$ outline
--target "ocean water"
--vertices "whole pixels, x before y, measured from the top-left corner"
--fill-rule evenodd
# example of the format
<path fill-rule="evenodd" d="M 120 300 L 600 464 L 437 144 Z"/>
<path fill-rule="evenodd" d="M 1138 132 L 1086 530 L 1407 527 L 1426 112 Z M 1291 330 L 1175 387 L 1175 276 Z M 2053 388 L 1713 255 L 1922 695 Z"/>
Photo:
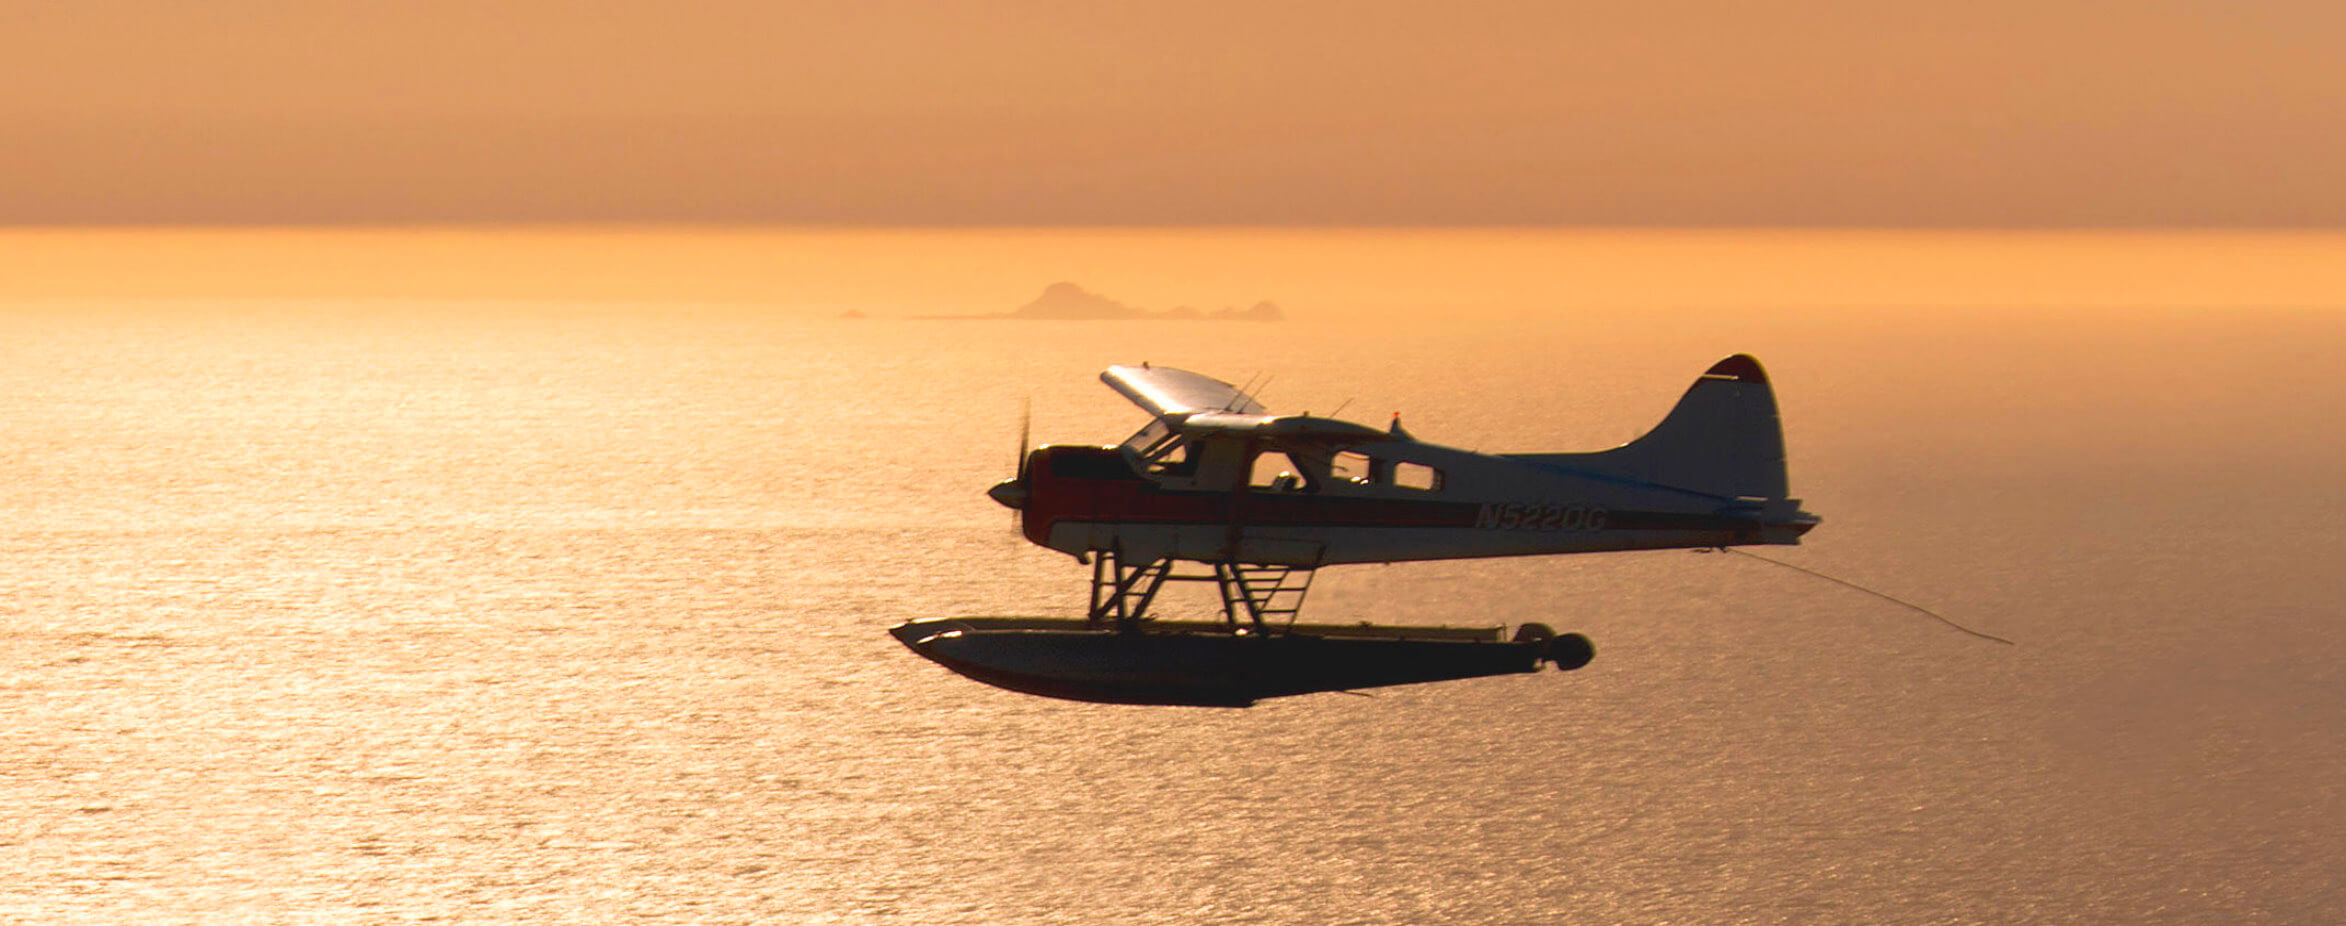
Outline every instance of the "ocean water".
<path fill-rule="evenodd" d="M 15 922 L 954 923 L 2335 922 L 2346 918 L 2346 690 L 2340 549 L 2346 548 L 2346 316 L 2334 310 L 1733 309 L 1560 314 L 1540 321 L 930 322 L 736 306 L 312 300 L 12 305 L 0 320 L 0 920 Z M 1794 488 L 1825 521 L 1804 546 L 1763 552 L 1914 600 L 2018 645 L 1987 644 L 1865 595 L 1740 557 L 1667 552 L 1328 569 L 1311 595 L 1312 619 L 1464 624 L 1540 621 L 1591 635 L 1599 653 L 1588 669 L 1270 701 L 1248 711 L 1072 705 L 986 689 L 911 655 L 883 633 L 899 620 L 963 613 L 1079 613 L 1085 569 L 1021 541 L 982 490 L 1012 467 L 1020 409 L 1031 403 L 1037 441 L 1115 442 L 1142 420 L 1093 378 L 1106 364 L 1147 360 L 1258 382 L 1273 409 L 1403 421 L 1422 439 L 1485 450 L 1591 450 L 1635 436 L 1711 361 L 1740 350 L 1768 363 L 1786 416 Z"/>

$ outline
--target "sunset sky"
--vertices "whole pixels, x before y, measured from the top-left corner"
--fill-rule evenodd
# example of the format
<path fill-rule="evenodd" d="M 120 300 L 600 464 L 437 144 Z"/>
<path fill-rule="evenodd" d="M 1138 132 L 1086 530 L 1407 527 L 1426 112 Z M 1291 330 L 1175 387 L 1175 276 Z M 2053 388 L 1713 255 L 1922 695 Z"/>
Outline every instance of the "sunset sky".
<path fill-rule="evenodd" d="M 1109 224 L 1448 225 L 2333 226 L 2346 216 L 2346 6 L 2327 2 L 1844 2 L 1127 4 L 1060 2 L 459 2 L 30 0 L 0 6 L 0 225 L 620 221 L 928 225 Z"/>

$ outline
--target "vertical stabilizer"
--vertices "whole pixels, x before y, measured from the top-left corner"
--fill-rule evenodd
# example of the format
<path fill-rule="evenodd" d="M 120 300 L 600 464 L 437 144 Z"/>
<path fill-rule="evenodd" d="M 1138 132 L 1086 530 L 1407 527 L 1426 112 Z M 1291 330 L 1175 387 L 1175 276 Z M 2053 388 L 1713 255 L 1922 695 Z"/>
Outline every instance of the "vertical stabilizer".
<path fill-rule="evenodd" d="M 1668 415 L 1648 433 L 1620 447 L 1595 453 L 1516 455 L 1528 461 L 1730 499 L 1745 498 L 1782 499 L 1787 496 L 1786 454 L 1776 402 L 1764 370 L 1753 357 L 1739 353 L 1715 364 L 1692 385 Z"/>

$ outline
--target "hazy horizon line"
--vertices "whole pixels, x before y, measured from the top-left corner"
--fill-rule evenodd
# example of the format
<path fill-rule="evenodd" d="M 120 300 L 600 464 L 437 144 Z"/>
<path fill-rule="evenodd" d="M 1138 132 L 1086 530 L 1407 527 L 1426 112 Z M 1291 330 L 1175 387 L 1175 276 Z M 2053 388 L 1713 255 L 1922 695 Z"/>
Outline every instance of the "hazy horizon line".
<path fill-rule="evenodd" d="M 948 222 L 926 223 L 628 219 L 544 220 L 513 219 L 445 220 L 392 220 L 373 221 L 213 222 L 92 222 L 0 223 L 0 233 L 58 231 L 314 231 L 489 230 L 540 231 L 590 230 L 705 231 L 775 230 L 865 232 L 870 231 L 1424 231 L 1437 232 L 1510 231 L 1603 232 L 1846 232 L 2179 234 L 2196 233 L 2346 233 L 2346 224 L 2174 224 L 2108 225 L 2086 224 L 1848 224 L 1814 223 L 1748 224 L 1731 223 L 1637 224 L 1607 223 L 1173 223 L 1117 222 L 1036 223 Z"/>

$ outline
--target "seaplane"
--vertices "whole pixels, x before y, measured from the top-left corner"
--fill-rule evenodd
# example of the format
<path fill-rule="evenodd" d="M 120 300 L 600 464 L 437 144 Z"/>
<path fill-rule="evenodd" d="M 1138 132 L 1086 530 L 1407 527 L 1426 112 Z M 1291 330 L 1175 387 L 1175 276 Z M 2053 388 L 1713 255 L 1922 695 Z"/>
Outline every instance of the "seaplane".
<path fill-rule="evenodd" d="M 1121 704 L 1247 707 L 1265 698 L 1583 667 L 1595 656 L 1590 639 L 1533 622 L 1507 628 L 1297 622 L 1315 571 L 1329 566 L 1451 559 L 1796 543 L 1820 521 L 1788 494 L 1785 449 L 1776 400 L 1761 364 L 1739 353 L 1708 368 L 1655 428 L 1624 445 L 1594 452 L 1486 454 L 1419 441 L 1395 419 L 1384 429 L 1329 417 L 1272 414 L 1243 388 L 1197 373 L 1161 366 L 1110 366 L 1100 379 L 1153 417 L 1119 445 L 1048 445 L 1028 450 L 1023 426 L 1016 474 L 986 492 L 1014 511 L 1024 539 L 1091 567 L 1089 604 L 1083 617 L 950 617 L 904 622 L 890 633 L 914 652 L 966 677 L 1012 691 L 1070 700 Z M 1171 582 L 1213 583 L 1220 595 L 1220 619 L 1164 620 L 1149 615 L 1160 591 Z"/>

